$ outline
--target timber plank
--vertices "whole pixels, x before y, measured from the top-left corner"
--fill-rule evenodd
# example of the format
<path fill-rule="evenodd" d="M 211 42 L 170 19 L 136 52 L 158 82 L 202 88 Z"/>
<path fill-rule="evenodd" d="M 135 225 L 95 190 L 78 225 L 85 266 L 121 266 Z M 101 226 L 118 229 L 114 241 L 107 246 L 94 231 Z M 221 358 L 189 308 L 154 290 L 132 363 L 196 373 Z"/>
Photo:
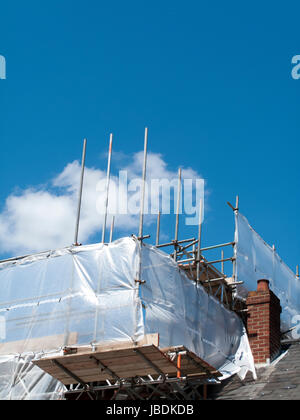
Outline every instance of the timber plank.
<path fill-rule="evenodd" d="M 133 355 L 133 349 L 117 350 L 110 352 L 102 352 L 100 351 L 92 352 L 91 348 L 84 353 L 76 353 L 68 355 L 58 355 L 54 357 L 58 362 L 63 361 L 64 364 L 69 364 L 69 359 L 71 364 L 74 358 L 80 362 L 86 360 L 86 357 L 92 355 L 96 357 L 99 357 L 102 361 L 116 358 L 120 358 L 120 356 L 125 357 L 129 357 Z M 50 356 L 39 359 L 39 362 L 44 363 L 53 360 L 53 356 L 48 357 Z M 143 353 L 147 355 L 148 353 L 152 353 L 152 346 L 143 347 Z M 142 347 L 134 347 L 140 349 Z"/>
<path fill-rule="evenodd" d="M 90 361 L 84 365 L 71 365 L 67 369 L 79 376 L 91 371 L 95 371 L 96 373 L 103 374 L 110 377 L 111 376 L 108 372 L 104 370 L 94 362 Z M 133 372 L 140 369 L 146 369 L 148 372 L 150 368 L 153 370 L 146 362 L 141 361 L 137 363 L 126 365 L 119 364 L 114 366 L 111 366 L 110 369 L 119 376 L 122 377 L 124 373 L 129 371 Z M 156 361 L 155 364 L 157 367 L 165 373 L 168 372 L 175 372 L 177 371 L 176 367 L 167 361 L 162 360 L 160 361 Z M 44 370 L 53 374 L 59 374 L 64 371 L 54 364 L 53 366 L 48 368 Z M 121 361 L 118 362 L 121 363 Z"/>
<path fill-rule="evenodd" d="M 118 343 L 106 347 L 105 351 L 101 351 L 98 347 L 95 352 L 90 348 L 81 349 L 79 353 L 75 353 L 66 355 L 58 355 L 34 361 L 36 365 L 66 385 L 73 384 L 77 381 L 73 379 L 71 373 L 78 377 L 84 382 L 101 382 L 106 380 L 116 379 L 113 374 L 99 366 L 94 358 L 111 370 L 118 377 L 122 379 L 132 378 L 136 376 L 144 376 L 151 375 L 156 378 L 159 374 L 159 371 L 166 375 L 177 376 L 177 363 L 176 356 L 173 362 L 167 354 L 181 354 L 181 360 L 180 369 L 182 376 L 191 375 L 201 378 L 205 378 L 213 376 L 217 377 L 222 375 L 218 371 L 193 353 L 189 351 L 183 346 L 170 347 L 166 349 L 161 350 L 156 346 L 150 343 L 153 337 L 149 340 L 149 344 L 139 347 L 130 342 L 130 347 L 126 349 L 124 342 L 119 350 L 115 347 Z M 57 361 L 71 372 L 70 375 L 53 363 L 53 359 Z M 151 366 L 152 362 L 158 370 Z M 151 363 L 144 359 L 143 354 Z"/>
<path fill-rule="evenodd" d="M 141 360 L 141 356 L 132 349 L 130 350 L 121 350 L 111 358 L 108 354 L 104 353 L 92 352 L 91 351 L 87 354 L 83 355 L 79 355 L 75 354 L 64 356 L 55 357 L 55 360 L 62 364 L 69 369 L 76 367 L 76 365 L 85 365 L 89 362 L 90 356 L 98 359 L 104 364 L 108 367 L 112 367 L 112 366 L 120 363 L 120 360 L 122 360 L 121 364 L 123 365 L 137 363 Z M 139 351 L 149 358 L 154 361 L 164 359 L 171 363 L 172 363 L 170 359 L 161 352 L 160 350 L 153 346 L 139 348 Z M 42 359 L 34 361 L 39 367 L 44 369 L 51 368 L 53 357 L 52 358 Z"/>

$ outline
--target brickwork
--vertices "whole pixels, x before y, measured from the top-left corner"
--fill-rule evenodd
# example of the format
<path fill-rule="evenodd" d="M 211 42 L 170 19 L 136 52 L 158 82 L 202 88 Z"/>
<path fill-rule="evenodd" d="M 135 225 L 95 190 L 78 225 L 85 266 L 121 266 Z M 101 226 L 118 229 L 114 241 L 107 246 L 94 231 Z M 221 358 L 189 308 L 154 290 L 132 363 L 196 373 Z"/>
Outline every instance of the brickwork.
<path fill-rule="evenodd" d="M 247 324 L 248 335 L 250 344 L 254 358 L 255 364 L 267 363 L 273 360 L 278 354 L 280 350 L 280 314 L 281 312 L 280 301 L 273 292 L 269 289 L 267 280 L 263 280 L 259 282 L 257 291 L 249 292 L 246 303 L 248 311 Z"/>

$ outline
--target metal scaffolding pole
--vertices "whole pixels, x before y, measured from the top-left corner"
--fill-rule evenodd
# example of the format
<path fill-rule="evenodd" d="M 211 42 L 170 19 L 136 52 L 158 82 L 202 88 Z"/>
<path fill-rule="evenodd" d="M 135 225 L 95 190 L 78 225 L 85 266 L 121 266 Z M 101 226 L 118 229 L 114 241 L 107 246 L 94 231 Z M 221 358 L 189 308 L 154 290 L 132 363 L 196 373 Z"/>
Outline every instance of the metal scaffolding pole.
<path fill-rule="evenodd" d="M 235 210 L 238 211 L 239 209 L 239 197 L 237 194 L 236 199 L 236 205 Z"/>
<path fill-rule="evenodd" d="M 198 234 L 198 239 L 197 258 L 197 282 L 201 281 L 200 280 L 200 269 L 201 245 L 202 227 L 203 209 L 203 201 L 204 200 L 200 199 L 199 217 Z"/>
<path fill-rule="evenodd" d="M 112 216 L 111 226 L 110 231 L 110 237 L 109 242 L 111 243 L 113 239 L 113 235 L 115 220 L 115 216 Z"/>
<path fill-rule="evenodd" d="M 233 245 L 236 243 L 234 242 L 227 242 L 229 243 L 224 243 L 211 246 L 202 248 L 201 247 L 200 251 L 212 250 L 213 249 L 220 248 L 228 246 Z"/>
<path fill-rule="evenodd" d="M 160 244 L 156 247 L 158 248 L 172 246 L 174 246 L 175 240 L 171 241 L 173 242 L 169 242 L 164 244 Z M 177 241 L 177 244 L 180 244 L 194 241 L 195 239 L 196 238 L 192 238 L 188 239 L 182 240 Z"/>
<path fill-rule="evenodd" d="M 235 207 L 229 202 L 226 203 L 231 207 L 231 208 L 234 212 L 239 210 L 239 197 L 237 194 L 236 199 L 236 203 Z"/>
<path fill-rule="evenodd" d="M 179 168 L 178 173 L 178 178 L 177 197 L 177 201 L 176 216 L 175 231 L 174 246 L 175 244 L 174 259 L 176 262 L 177 258 L 177 251 L 178 241 L 179 221 L 180 202 L 181 196 L 181 168 Z"/>
<path fill-rule="evenodd" d="M 223 275 L 224 273 L 224 251 L 222 248 L 221 253 L 221 271 Z"/>
<path fill-rule="evenodd" d="M 110 134 L 110 141 L 109 145 L 108 162 L 107 171 L 106 190 L 106 196 L 105 203 L 104 216 L 102 232 L 102 243 L 106 242 L 105 241 L 106 224 L 107 220 L 107 214 L 108 204 L 109 192 L 110 174 L 111 162 L 112 148 L 113 134 Z"/>
<path fill-rule="evenodd" d="M 147 156 L 148 134 L 148 129 L 146 126 L 145 130 L 144 143 L 144 159 L 143 163 L 142 184 L 141 192 L 140 213 L 139 230 L 138 239 L 140 242 L 140 254 L 139 265 L 136 282 L 140 284 L 142 284 L 143 283 L 141 278 L 142 266 L 142 242 L 145 237 L 143 235 L 143 222 L 144 210 L 145 190 L 146 176 L 147 160 Z M 138 294 L 138 289 L 137 291 L 137 296 Z"/>
<path fill-rule="evenodd" d="M 236 272 L 237 272 L 236 267 L 236 261 L 237 249 L 237 245 L 234 241 L 234 256 L 232 260 L 233 265 L 232 276 L 233 282 L 235 282 L 237 281 L 237 277 Z M 239 197 L 237 194 L 236 199 L 236 204 L 234 209 L 233 206 L 230 205 L 233 209 L 235 215 L 237 215 L 239 210 Z"/>
<path fill-rule="evenodd" d="M 156 246 L 160 245 L 159 244 L 160 228 L 160 223 L 161 213 L 159 210 L 157 218 L 157 225 L 156 240 Z"/>
<path fill-rule="evenodd" d="M 74 245 L 77 246 L 79 245 L 78 241 L 78 237 L 80 218 L 81 209 L 82 193 L 83 188 L 84 172 L 85 167 L 86 147 L 87 141 L 88 140 L 84 139 L 83 146 L 81 169 L 80 183 L 79 192 L 78 203 L 77 214 L 75 230 Z"/>
<path fill-rule="evenodd" d="M 144 160 L 143 165 L 142 184 L 141 193 L 140 212 L 139 233 L 138 237 L 142 242 L 143 236 L 143 222 L 144 210 L 145 190 L 146 175 L 147 157 L 147 153 L 148 133 L 148 129 L 146 126 L 145 130 L 144 145 Z"/>

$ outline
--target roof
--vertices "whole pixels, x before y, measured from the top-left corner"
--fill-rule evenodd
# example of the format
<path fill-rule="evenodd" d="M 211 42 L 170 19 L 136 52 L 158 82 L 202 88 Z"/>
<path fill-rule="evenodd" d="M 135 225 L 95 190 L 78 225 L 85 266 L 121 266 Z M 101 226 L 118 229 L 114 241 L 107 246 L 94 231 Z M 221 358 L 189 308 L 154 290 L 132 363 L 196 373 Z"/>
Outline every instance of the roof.
<path fill-rule="evenodd" d="M 236 375 L 220 385 L 213 387 L 210 398 L 217 400 L 300 400 L 300 340 L 294 340 L 285 343 L 283 347 L 283 352 L 270 366 L 257 368 L 257 379 L 255 382 L 249 374 L 242 383 Z"/>

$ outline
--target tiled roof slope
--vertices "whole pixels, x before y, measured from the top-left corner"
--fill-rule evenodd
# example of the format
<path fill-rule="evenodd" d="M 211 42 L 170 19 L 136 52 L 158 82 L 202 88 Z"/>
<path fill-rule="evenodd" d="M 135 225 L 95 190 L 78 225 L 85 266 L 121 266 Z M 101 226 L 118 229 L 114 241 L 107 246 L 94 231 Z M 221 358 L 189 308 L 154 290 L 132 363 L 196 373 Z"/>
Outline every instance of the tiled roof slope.
<path fill-rule="evenodd" d="M 247 377 L 243 383 L 236 376 L 230 379 L 218 386 L 214 386 L 211 390 L 210 399 L 221 400 L 300 400 L 300 340 L 296 340 L 287 344 L 283 348 L 283 352 L 286 351 L 285 355 L 272 363 L 270 366 L 257 369 L 257 375 L 258 379 L 255 382 L 251 377 Z"/>

